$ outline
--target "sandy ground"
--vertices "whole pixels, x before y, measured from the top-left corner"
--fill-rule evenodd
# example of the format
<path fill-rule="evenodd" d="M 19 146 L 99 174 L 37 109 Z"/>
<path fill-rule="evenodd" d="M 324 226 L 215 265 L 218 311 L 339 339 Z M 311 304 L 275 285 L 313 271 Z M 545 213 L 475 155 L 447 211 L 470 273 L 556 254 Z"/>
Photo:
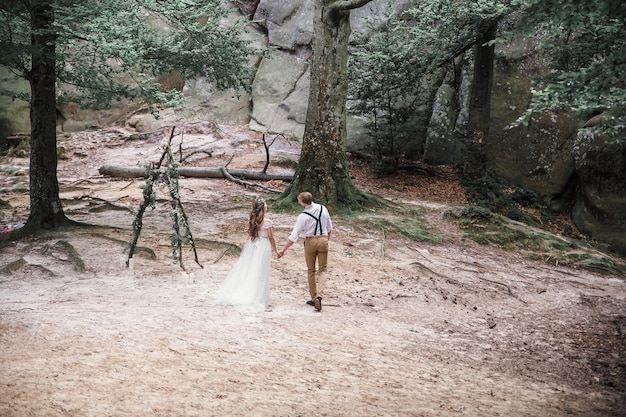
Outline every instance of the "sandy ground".
<path fill-rule="evenodd" d="M 247 313 L 214 304 L 211 297 L 237 258 L 226 250 L 245 241 L 245 223 L 251 196 L 268 193 L 215 179 L 182 179 L 182 199 L 190 218 L 202 269 L 187 250 L 184 262 L 193 276 L 189 277 L 172 261 L 166 195 L 146 216 L 133 271 L 119 265 L 131 237 L 133 212 L 140 204 L 142 180 L 104 178 L 97 173 L 101 164 L 131 165 L 160 157 L 160 138 L 127 141 L 119 130 L 60 137 L 67 159 L 59 162 L 61 193 L 68 217 L 96 225 L 21 241 L 0 250 L 0 416 L 504 416 L 626 416 L 626 277 L 605 275 L 525 259 L 521 255 L 463 240 L 454 226 L 443 220 L 444 203 L 423 200 L 402 190 L 386 197 L 421 209 L 428 225 L 444 238 L 440 243 L 416 242 L 397 235 L 357 226 L 354 219 L 336 217 L 330 252 L 329 283 L 322 313 L 306 305 L 307 293 L 302 246 L 296 243 L 281 260 L 272 260 L 271 308 L 264 313 Z M 220 134 L 208 132 L 183 138 L 186 151 L 211 148 L 214 155 L 197 154 L 190 164 L 219 167 L 232 157 L 231 168 L 261 169 L 265 157 L 260 137 L 240 128 L 224 128 Z M 23 219 L 28 214 L 27 158 L 5 158 L 1 164 L 2 198 L 12 205 L 1 211 L 3 225 Z M 295 213 L 271 213 L 279 248 L 284 244 L 295 219 Z M 272 147 L 272 158 L 297 159 L 297 147 L 279 139 Z M 284 172 L 284 168 L 270 166 L 270 172 Z"/>

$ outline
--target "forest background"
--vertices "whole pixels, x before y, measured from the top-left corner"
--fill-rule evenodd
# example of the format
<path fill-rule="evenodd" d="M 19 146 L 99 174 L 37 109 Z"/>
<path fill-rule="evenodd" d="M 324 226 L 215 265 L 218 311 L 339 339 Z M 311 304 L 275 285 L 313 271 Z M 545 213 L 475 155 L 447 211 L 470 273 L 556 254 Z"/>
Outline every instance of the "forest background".
<path fill-rule="evenodd" d="M 258 74 L 277 47 L 256 55 L 248 42 L 258 29 L 272 35 L 272 2 L 235 2 L 245 19 L 233 19 L 233 9 L 221 9 L 218 2 L 140 2 L 134 11 L 124 2 L 60 1 L 0 2 L 5 20 L 3 65 L 29 82 L 29 94 L 13 79 L 2 83 L 3 93 L 14 101 L 27 100 L 30 132 L 22 136 L 7 122 L 6 143 L 12 145 L 3 160 L 3 228 L 2 405 L 4 414 L 89 415 L 155 413 L 186 415 L 214 413 L 275 415 L 308 414 L 317 408 L 303 397 L 334 408 L 333 415 L 363 414 L 468 415 L 537 415 L 547 409 L 554 415 L 619 415 L 623 407 L 624 355 L 624 261 L 602 246 L 581 237 L 570 221 L 544 208 L 581 195 L 572 191 L 548 202 L 492 173 L 488 145 L 494 143 L 491 104 L 497 35 L 514 22 L 522 22 L 563 57 L 542 78 L 530 107 L 517 110 L 518 127 L 544 120 L 565 124 L 574 145 L 589 141 L 602 151 L 593 158 L 607 170 L 591 184 L 615 197 L 599 200 L 623 208 L 624 193 L 612 188 L 623 173 L 623 41 L 624 5 L 608 0 L 591 9 L 582 2 L 477 2 L 467 9 L 455 2 L 406 2 L 406 10 L 374 25 L 376 36 L 350 44 L 351 15 L 376 2 L 364 1 L 295 2 L 290 12 L 309 9 L 312 24 L 299 32 L 313 35 L 311 47 L 297 38 L 293 42 L 304 80 L 308 79 L 307 99 L 276 104 L 302 132 L 264 128 L 259 115 Z M 334 255 L 336 282 L 323 319 L 314 323 L 300 304 L 298 254 L 288 264 L 275 266 L 273 307 L 265 318 L 212 307 L 209 295 L 227 270 L 243 235 L 236 223 L 245 216 L 247 198 L 266 191 L 279 224 L 278 235 L 288 232 L 293 194 L 307 187 L 342 220 Z M 453 80 L 451 86 L 473 78 L 465 106 L 455 107 L 464 122 L 442 139 L 433 127 L 446 82 L 415 91 L 428 78 Z M 243 131 L 184 108 L 188 84 L 210 84 L 208 101 L 242 109 L 233 115 L 248 114 Z M 178 171 L 217 162 L 223 177 L 239 168 L 284 179 L 258 184 L 205 183 L 178 177 Z M 98 172 L 100 163 L 146 163 L 136 179 L 112 180 Z M 328 334 L 323 343 L 300 344 L 308 324 L 293 321 L 301 316 Z M 147 216 L 148 208 L 168 210 L 175 226 L 164 243 L 161 218 Z M 436 143 L 456 143 L 455 151 L 440 145 L 449 163 L 424 163 Z M 618 232 L 624 225 L 604 211 L 591 213 Z M 381 329 L 375 342 L 361 343 L 364 326 Z M 455 78 L 464 60 L 472 61 L 472 75 Z M 359 141 L 347 136 L 354 121 L 362 121 Z M 189 244 L 196 250 L 195 264 L 182 263 Z M 414 107 L 426 91 L 431 98 L 425 110 Z M 551 138 L 550 129 L 539 128 L 535 141 Z M 317 367 L 305 360 L 323 347 Z M 429 113 L 428 127 L 411 116 Z M 136 235 L 139 245 L 129 249 L 126 240 Z M 167 185 L 164 199 L 158 196 L 159 185 Z M 488 243 L 517 252 L 519 258 Z M 584 182 L 569 184 L 576 192 Z M 141 231 L 143 214 L 149 227 Z M 341 394 L 331 403 L 328 393 Z"/>

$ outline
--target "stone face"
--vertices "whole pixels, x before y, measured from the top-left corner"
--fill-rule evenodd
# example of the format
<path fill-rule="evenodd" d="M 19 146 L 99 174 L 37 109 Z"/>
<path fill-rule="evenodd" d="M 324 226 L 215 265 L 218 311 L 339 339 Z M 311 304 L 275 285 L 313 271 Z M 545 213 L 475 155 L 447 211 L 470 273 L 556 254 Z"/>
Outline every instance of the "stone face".
<path fill-rule="evenodd" d="M 14 100 L 10 97 L 6 96 L 0 96 L 0 150 L 6 149 L 7 145 L 7 137 L 19 132 L 28 132 L 30 129 L 30 110 L 28 101 L 18 100 Z M 29 91 L 29 83 L 22 79 L 13 78 L 10 72 L 0 66 L 0 78 L 11 81 L 4 81 L 11 84 L 12 87 L 18 91 Z"/>
<path fill-rule="evenodd" d="M 566 115 L 546 114 L 533 119 L 529 127 L 521 127 L 509 129 L 506 134 L 492 135 L 488 138 L 487 153 L 489 167 L 495 171 L 497 175 L 507 181 L 533 190 L 549 204 L 553 198 L 561 195 L 569 179 L 574 173 L 574 161 L 569 151 L 571 137 L 574 133 L 576 127 L 572 118 Z"/>
<path fill-rule="evenodd" d="M 506 181 L 535 191 L 553 211 L 570 214 L 578 229 L 626 255 L 626 151 L 624 146 L 608 144 L 606 138 L 577 132 L 583 122 L 570 113 L 548 113 L 532 118 L 529 124 L 512 127 L 512 123 L 526 111 L 536 81 L 548 70 L 544 59 L 538 52 L 536 39 L 516 37 L 507 41 L 497 43 L 489 134 L 485 144 L 489 168 Z M 231 91 L 221 92 L 202 79 L 186 80 L 183 88 L 184 104 L 174 111 L 167 110 L 158 121 L 146 112 L 139 114 L 125 104 L 106 111 L 83 110 L 70 105 L 61 109 L 66 117 L 63 128 L 67 131 L 93 129 L 125 121 L 139 132 L 154 131 L 166 124 L 206 121 L 233 124 L 248 124 L 251 130 L 303 138 L 309 94 L 313 12 L 317 0 L 260 0 L 254 16 L 258 30 L 251 29 L 246 36 L 258 46 L 267 47 L 267 55 L 252 57 L 250 65 L 257 69 L 252 84 L 252 95 Z M 459 61 L 460 83 L 442 75 L 424 77 L 424 95 L 417 98 L 420 104 L 416 117 L 424 128 L 416 132 L 414 143 L 407 147 L 406 156 L 435 164 L 462 164 L 465 153 L 458 132 L 462 132 L 466 121 L 472 69 L 471 56 L 467 55 Z M 367 37 L 388 12 L 396 13 L 409 5 L 411 0 L 376 0 L 351 12 L 352 39 Z M 29 130 L 28 103 L 12 102 L 0 97 L 0 143 L 8 135 Z M 347 114 L 348 150 L 367 152 L 370 138 L 366 128 L 367 120 Z"/>
<path fill-rule="evenodd" d="M 622 254 L 626 254 L 626 148 L 623 144 L 609 143 L 606 137 L 581 132 L 577 134 L 572 152 L 576 169 L 576 186 L 571 213 L 572 218 L 578 229 L 590 235 L 596 240 L 609 244 L 610 248 Z"/>
<path fill-rule="evenodd" d="M 313 10 L 315 6 L 316 0 L 293 0 L 287 1 L 265 0 L 261 0 L 254 16 L 254 20 L 261 22 L 267 29 L 268 44 L 279 49 L 294 51 L 303 46 L 307 47 L 311 44 L 313 36 Z"/>
<path fill-rule="evenodd" d="M 566 112 L 550 112 L 532 117 L 528 125 L 512 127 L 512 123 L 524 113 L 531 98 L 531 90 L 536 76 L 543 73 L 546 68 L 540 56 L 532 51 L 532 40 L 525 42 L 518 39 L 500 51 L 495 73 L 496 78 L 492 96 L 491 133 L 487 145 L 488 165 L 498 176 L 509 182 L 535 191 L 553 211 L 570 215 L 577 228 L 600 242 L 608 243 L 610 248 L 626 256 L 626 151 L 623 145 L 609 144 L 607 138 L 591 132 L 584 133 L 578 129 L 583 123 L 576 115 Z"/>
<path fill-rule="evenodd" d="M 246 124 L 250 121 L 251 99 L 249 95 L 243 91 L 220 91 L 201 78 L 187 81 L 183 90 L 184 98 L 184 102 L 182 106 L 176 110 L 177 117 L 187 121 L 198 121 L 207 120 L 216 121 L 229 124 Z"/>
<path fill-rule="evenodd" d="M 299 138 L 303 137 L 309 91 L 309 79 L 308 62 L 291 54 L 280 51 L 273 51 L 269 56 L 263 59 L 257 71 L 254 81 L 252 94 L 254 98 L 252 114 L 250 124 L 250 129 L 262 132 L 281 133 Z"/>
<path fill-rule="evenodd" d="M 451 76 L 448 75 L 437 91 L 433 104 L 431 116 L 427 133 L 424 155 L 424 162 L 433 165 L 447 165 L 454 164 L 454 160 L 457 142 L 455 135 L 453 134 L 457 115 L 455 101 L 455 97 L 457 93 L 452 84 Z"/>
<path fill-rule="evenodd" d="M 408 8 L 411 4 L 411 0 L 374 0 L 364 6 L 351 11 L 350 21 L 352 28 L 352 38 L 367 38 L 378 25 L 385 20 L 388 14 L 396 14 Z"/>

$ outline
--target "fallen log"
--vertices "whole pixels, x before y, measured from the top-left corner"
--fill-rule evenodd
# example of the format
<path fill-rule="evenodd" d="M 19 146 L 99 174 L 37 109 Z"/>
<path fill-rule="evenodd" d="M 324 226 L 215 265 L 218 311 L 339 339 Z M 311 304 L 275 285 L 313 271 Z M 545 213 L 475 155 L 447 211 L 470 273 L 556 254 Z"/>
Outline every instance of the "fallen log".
<path fill-rule="evenodd" d="M 227 171 L 231 176 L 241 178 L 266 181 L 273 180 L 280 180 L 286 182 L 291 182 L 293 178 L 293 174 L 273 174 L 254 171 L 235 169 L 228 169 Z M 105 176 L 129 178 L 145 178 L 146 174 L 146 170 L 141 167 L 122 167 L 118 166 L 104 165 L 99 168 L 99 173 Z M 178 170 L 180 177 L 209 178 L 226 178 L 221 168 L 189 167 L 180 167 Z"/>

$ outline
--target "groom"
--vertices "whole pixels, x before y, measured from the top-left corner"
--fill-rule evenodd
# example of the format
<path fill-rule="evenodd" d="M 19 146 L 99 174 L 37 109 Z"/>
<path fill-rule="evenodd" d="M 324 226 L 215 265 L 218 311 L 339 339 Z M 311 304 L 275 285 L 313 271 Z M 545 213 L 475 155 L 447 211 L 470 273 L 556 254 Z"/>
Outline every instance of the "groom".
<path fill-rule="evenodd" d="M 300 234 L 304 234 L 305 238 L 304 245 L 305 257 L 308 273 L 308 284 L 311 299 L 306 303 L 313 306 L 317 311 L 321 311 L 322 307 L 322 296 L 323 298 L 327 277 L 327 267 L 328 245 L 332 229 L 332 222 L 327 208 L 314 202 L 311 193 L 307 192 L 303 192 L 298 195 L 298 203 L 304 208 L 303 212 L 299 214 L 293 229 L 283 249 L 278 252 L 278 258 L 282 257 L 287 249 L 293 245 L 298 239 Z M 316 275 L 316 260 L 318 265 Z"/>

